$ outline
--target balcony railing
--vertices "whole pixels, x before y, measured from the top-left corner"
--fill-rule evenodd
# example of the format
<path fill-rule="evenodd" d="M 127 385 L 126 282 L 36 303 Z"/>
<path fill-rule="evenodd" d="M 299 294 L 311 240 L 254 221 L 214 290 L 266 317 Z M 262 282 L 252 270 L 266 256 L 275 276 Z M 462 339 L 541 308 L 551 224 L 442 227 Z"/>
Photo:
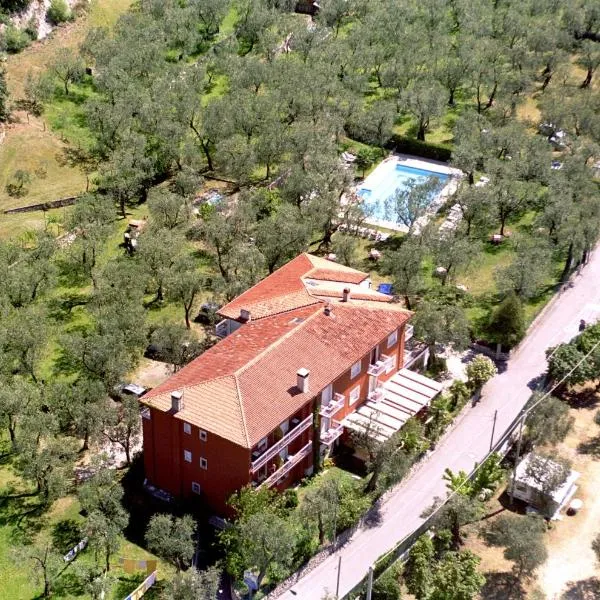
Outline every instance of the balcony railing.
<path fill-rule="evenodd" d="M 259 485 L 258 488 L 265 487 L 270 487 L 276 484 L 307 456 L 312 452 L 312 441 L 309 441 L 300 451 L 293 455 L 288 456 L 286 462 L 276 471 L 272 474 Z"/>
<path fill-rule="evenodd" d="M 215 325 L 215 335 L 219 338 L 223 338 L 227 336 L 228 334 L 228 321 L 229 320 L 225 319 Z"/>
<path fill-rule="evenodd" d="M 390 371 L 394 368 L 394 357 L 387 356 L 382 354 L 381 357 L 375 364 L 371 364 L 368 369 L 368 375 L 377 376 Z"/>
<path fill-rule="evenodd" d="M 385 392 L 383 387 L 379 386 L 368 394 L 368 400 L 372 401 L 377 402 L 384 399 L 385 395 Z"/>
<path fill-rule="evenodd" d="M 310 415 L 297 425 L 272 446 L 266 450 L 263 454 L 256 458 L 251 464 L 251 471 L 254 473 L 265 465 L 272 458 L 304 432 L 312 426 L 313 416 Z"/>
<path fill-rule="evenodd" d="M 326 431 L 321 433 L 320 438 L 320 442 L 325 445 L 329 446 L 342 435 L 344 428 L 342 424 L 336 421 L 332 421 L 331 427 Z"/>
<path fill-rule="evenodd" d="M 324 417 L 330 418 L 345 406 L 345 397 L 343 394 L 335 393 L 333 399 L 325 406 L 321 406 L 319 414 Z"/>

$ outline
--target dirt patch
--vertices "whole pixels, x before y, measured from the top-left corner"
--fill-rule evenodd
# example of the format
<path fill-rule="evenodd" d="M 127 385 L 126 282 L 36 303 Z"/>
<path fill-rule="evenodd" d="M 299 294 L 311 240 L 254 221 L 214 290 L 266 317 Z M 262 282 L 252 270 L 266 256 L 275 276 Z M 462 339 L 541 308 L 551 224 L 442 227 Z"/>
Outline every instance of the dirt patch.
<path fill-rule="evenodd" d="M 588 595 L 590 587 L 596 585 L 596 591 L 600 589 L 593 581 L 600 573 L 595 555 L 591 548 L 592 541 L 600 531 L 600 503 L 597 499 L 597 491 L 600 487 L 600 463 L 598 456 L 600 429 L 593 421 L 596 408 L 585 407 L 571 410 L 571 414 L 575 417 L 575 423 L 572 431 L 564 442 L 557 449 L 558 453 L 572 460 L 574 469 L 580 472 L 579 489 L 576 496 L 585 502 L 583 508 L 575 517 L 564 516 L 562 521 L 557 522 L 548 535 L 547 545 L 549 557 L 538 573 L 539 584 L 550 600 L 556 600 L 564 598 L 600 598 L 600 592 L 592 596 Z"/>
<path fill-rule="evenodd" d="M 172 375 L 172 371 L 168 365 L 162 362 L 152 360 L 144 358 L 135 373 L 132 377 L 132 381 L 147 388 L 153 388 L 159 385 Z"/>
<path fill-rule="evenodd" d="M 581 474 L 578 484 L 579 488 L 575 496 L 585 502 L 582 509 L 576 516 L 567 516 L 563 511 L 561 519 L 552 523 L 546 537 L 548 559 L 540 568 L 531 581 L 516 581 L 512 573 L 512 563 L 503 558 L 503 548 L 488 547 L 477 535 L 480 525 L 473 525 L 466 528 L 467 538 L 465 547 L 473 551 L 481 558 L 480 571 L 486 576 L 487 582 L 480 596 L 482 600 L 507 600 L 532 597 L 533 590 L 541 591 L 548 600 L 596 600 L 600 598 L 600 569 L 590 545 L 600 530 L 600 504 L 595 495 L 600 487 L 600 427 L 594 423 L 594 415 L 597 409 L 596 402 L 589 402 L 589 393 L 587 402 L 569 411 L 575 420 L 572 430 L 565 440 L 553 452 L 570 460 L 573 468 Z M 487 507 L 488 514 L 502 508 L 498 500 L 494 498 Z"/>

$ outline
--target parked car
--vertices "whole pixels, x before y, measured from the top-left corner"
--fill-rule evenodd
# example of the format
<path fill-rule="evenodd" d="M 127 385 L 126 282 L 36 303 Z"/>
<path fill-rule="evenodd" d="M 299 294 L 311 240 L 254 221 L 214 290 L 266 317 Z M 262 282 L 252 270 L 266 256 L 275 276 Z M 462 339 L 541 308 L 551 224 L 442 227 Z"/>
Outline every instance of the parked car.
<path fill-rule="evenodd" d="M 215 324 L 218 319 L 217 311 L 222 307 L 220 305 L 212 302 L 207 302 L 202 305 L 198 314 L 195 318 L 194 321 L 206 325 L 211 325 Z"/>
<path fill-rule="evenodd" d="M 120 399 L 124 396 L 135 396 L 136 398 L 140 398 L 146 394 L 149 390 L 149 389 L 137 384 L 133 383 L 125 383 L 123 382 L 114 387 L 114 391 L 113 398 Z"/>

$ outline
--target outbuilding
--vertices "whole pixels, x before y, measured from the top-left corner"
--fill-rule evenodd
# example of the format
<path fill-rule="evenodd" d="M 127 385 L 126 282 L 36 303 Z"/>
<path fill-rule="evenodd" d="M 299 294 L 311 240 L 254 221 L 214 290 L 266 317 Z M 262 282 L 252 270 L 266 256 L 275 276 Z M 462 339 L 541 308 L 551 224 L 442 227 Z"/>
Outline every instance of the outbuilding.
<path fill-rule="evenodd" d="M 525 502 L 537 510 L 544 516 L 550 519 L 556 519 L 563 507 L 567 506 L 578 489 L 576 482 L 580 478 L 580 473 L 569 469 L 565 477 L 561 472 L 565 471 L 562 465 L 548 458 L 529 453 L 521 461 L 517 467 L 516 472 L 509 485 L 508 493 L 515 498 Z"/>

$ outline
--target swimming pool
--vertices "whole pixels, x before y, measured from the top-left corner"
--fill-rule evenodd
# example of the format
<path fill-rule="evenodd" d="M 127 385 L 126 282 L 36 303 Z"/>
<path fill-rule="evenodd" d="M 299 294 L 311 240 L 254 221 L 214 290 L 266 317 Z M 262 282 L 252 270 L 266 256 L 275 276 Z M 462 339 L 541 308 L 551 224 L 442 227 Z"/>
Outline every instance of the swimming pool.
<path fill-rule="evenodd" d="M 423 183 L 432 176 L 439 180 L 439 186 L 437 191 L 432 193 L 431 200 L 435 198 L 448 181 L 451 174 L 439 172 L 402 164 L 395 160 L 389 160 L 380 164 L 365 180 L 356 190 L 361 197 L 366 206 L 369 216 L 381 222 L 390 222 L 395 220 L 390 213 L 389 201 L 399 189 L 407 188 L 412 181 L 418 184 Z"/>

